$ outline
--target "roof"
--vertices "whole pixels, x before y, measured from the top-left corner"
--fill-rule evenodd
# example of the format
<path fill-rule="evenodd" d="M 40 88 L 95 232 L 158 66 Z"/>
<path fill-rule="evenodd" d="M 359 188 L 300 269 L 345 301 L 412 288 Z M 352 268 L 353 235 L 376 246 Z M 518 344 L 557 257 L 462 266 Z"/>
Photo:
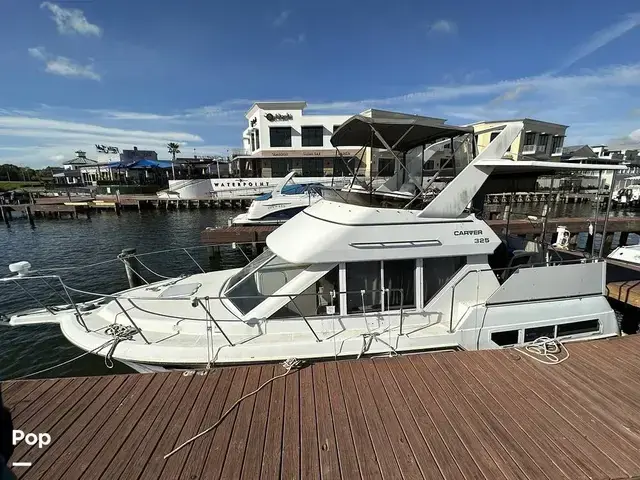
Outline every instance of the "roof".
<path fill-rule="evenodd" d="M 365 146 L 376 148 L 386 149 L 385 144 L 373 133 L 372 126 L 388 144 L 396 150 L 404 152 L 421 145 L 430 144 L 442 138 L 453 137 L 473 132 L 473 128 L 445 125 L 443 119 L 376 110 L 368 110 L 361 114 L 355 115 L 346 120 L 334 133 L 331 138 L 332 145 L 336 147 L 343 146 Z"/>
<path fill-rule="evenodd" d="M 96 165 L 98 162 L 94 160 L 86 158 L 87 157 L 77 157 L 69 161 L 65 162 L 64 161 L 64 165 Z"/>
<path fill-rule="evenodd" d="M 140 169 L 153 168 L 171 168 L 171 163 L 173 162 L 167 161 L 156 160 L 150 159 L 143 159 L 127 163 L 118 161 L 109 163 L 104 166 L 111 168 Z"/>
<path fill-rule="evenodd" d="M 307 107 L 307 103 L 303 101 L 267 101 L 263 102 L 255 102 L 252 106 L 247 112 L 245 116 L 248 120 L 254 114 L 256 109 L 271 110 L 285 110 L 289 109 L 296 110 L 302 110 Z"/>
<path fill-rule="evenodd" d="M 492 123 L 500 123 L 521 122 L 533 122 L 546 124 L 558 126 L 566 128 L 569 128 L 569 126 L 552 122 L 544 121 L 526 117 L 524 118 L 513 119 L 495 120 L 487 120 L 475 122 L 469 125 L 474 125 Z"/>
<path fill-rule="evenodd" d="M 577 164 L 553 161 L 525 161 L 503 160 L 482 160 L 475 164 L 479 167 L 486 166 L 490 166 L 495 167 L 491 175 L 508 173 L 511 174 L 535 174 L 539 176 L 550 175 L 566 172 L 567 173 L 574 171 L 588 171 L 625 170 L 627 166 L 607 164 Z"/>
<path fill-rule="evenodd" d="M 598 157 L 589 145 L 583 144 L 585 145 L 579 145 L 569 146 L 563 147 L 562 151 L 562 155 L 572 155 L 581 150 L 586 148 L 591 153 L 587 155 L 589 156 Z"/>

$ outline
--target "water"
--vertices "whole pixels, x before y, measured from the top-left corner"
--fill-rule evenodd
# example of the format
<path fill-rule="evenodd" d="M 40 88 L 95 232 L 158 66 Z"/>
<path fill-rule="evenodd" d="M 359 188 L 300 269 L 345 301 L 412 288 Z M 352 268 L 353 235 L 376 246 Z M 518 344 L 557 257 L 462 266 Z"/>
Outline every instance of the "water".
<path fill-rule="evenodd" d="M 119 217 L 111 213 L 96 215 L 90 219 L 38 220 L 33 230 L 26 219 L 16 219 L 9 229 L 0 224 L 0 243 L 2 250 L 0 269 L 5 269 L 9 263 L 24 260 L 29 261 L 34 269 L 49 267 L 76 267 L 114 259 L 125 248 L 136 247 L 138 253 L 199 245 L 200 231 L 209 226 L 226 226 L 229 218 L 239 214 L 238 210 L 200 210 L 125 212 Z M 84 352 L 69 343 L 62 335 L 57 325 L 13 328 L 0 328 L 0 379 L 14 378 L 38 371 L 76 357 Z M 126 289 L 128 285 L 122 264 L 114 261 L 107 264 L 79 270 L 65 270 L 57 272 L 70 287 L 107 294 Z M 197 273 L 199 269 L 183 251 L 140 258 L 152 270 L 162 275 L 173 276 L 184 272 Z M 101 356 L 88 355 L 79 360 L 46 373 L 44 376 L 94 375 L 130 371 L 117 362 L 112 370 L 107 369 Z M 14 284 L 0 284 L 0 313 L 8 313 L 35 306 Z M 592 207 L 588 204 L 561 204 L 550 213 L 554 217 L 592 217 Z M 243 266 L 247 261 L 240 251 L 228 248 L 222 251 L 222 268 Z M 43 284 L 28 283 L 29 288 L 40 297 L 46 295 L 57 303 L 64 302 Z M 206 248 L 197 248 L 188 252 L 207 270 L 209 264 Z M 517 205 L 513 211 L 540 216 L 542 204 Z M 578 247 L 584 248 L 586 234 L 578 238 Z M 638 243 L 638 237 L 630 234 L 629 243 Z M 150 281 L 158 278 L 143 270 Z M 611 215 L 629 215 L 624 212 L 614 211 Z M 595 238 L 596 250 L 599 246 L 599 238 Z M 9 273 L 8 269 L 0 273 L 0 277 Z M 616 234 L 614 245 L 619 241 Z"/>
<path fill-rule="evenodd" d="M 228 219 L 242 212 L 235 210 L 201 210 L 125 212 L 119 217 L 111 213 L 96 214 L 90 219 L 36 220 L 36 228 L 32 229 L 26 219 L 13 220 L 9 229 L 0 224 L 0 242 L 2 253 L 0 276 L 8 274 L 9 263 L 25 260 L 32 264 L 32 269 L 51 267 L 76 267 L 114 259 L 125 248 L 136 248 L 139 253 L 175 248 L 199 246 L 200 233 L 205 227 L 227 225 Z M 32 373 L 75 357 L 84 352 L 68 342 L 55 324 L 14 328 L 0 328 L 0 379 L 9 379 Z M 110 294 L 128 287 L 123 265 L 117 261 L 94 267 L 56 272 L 71 287 L 89 291 Z M 200 270 L 183 250 L 141 258 L 150 269 L 162 275 L 171 276 L 184 272 L 195 273 Z M 42 376 L 91 375 L 128 372 L 128 368 L 116 362 L 112 370 L 107 369 L 102 358 L 92 355 L 56 369 Z M 0 284 L 0 314 L 36 306 L 14 283 Z M 244 266 L 246 260 L 240 251 L 227 248 L 222 251 L 222 267 Z M 64 302 L 42 283 L 23 283 L 40 298 L 44 295 L 59 304 Z M 188 251 L 205 269 L 209 269 L 209 262 L 206 248 L 197 248 Z M 160 280 L 148 272 L 142 271 L 149 280 Z"/>

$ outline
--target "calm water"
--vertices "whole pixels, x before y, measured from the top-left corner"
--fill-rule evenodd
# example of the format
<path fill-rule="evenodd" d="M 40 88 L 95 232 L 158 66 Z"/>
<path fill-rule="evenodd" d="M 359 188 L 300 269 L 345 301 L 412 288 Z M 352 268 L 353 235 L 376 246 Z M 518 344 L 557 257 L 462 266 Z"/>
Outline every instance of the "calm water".
<path fill-rule="evenodd" d="M 69 286 L 98 293 L 113 293 L 128 287 L 123 265 L 117 261 L 78 270 L 70 268 L 111 260 L 124 248 L 134 247 L 140 253 L 177 248 L 198 246 L 200 233 L 205 227 L 226 225 L 229 218 L 238 214 L 238 210 L 203 210 L 124 212 L 120 218 L 110 213 L 94 215 L 90 221 L 82 219 L 38 220 L 36 228 L 32 229 L 26 220 L 19 219 L 12 222 L 10 229 L 0 224 L 0 244 L 2 248 L 0 277 L 9 273 L 7 266 L 14 261 L 28 260 L 34 269 L 55 268 L 69 269 L 56 271 Z M 16 328 L 0 328 L 0 379 L 9 379 L 35 372 L 73 358 L 83 352 L 69 343 L 61 334 L 58 326 L 32 326 Z M 148 268 L 161 275 L 174 276 L 178 273 L 199 271 L 197 267 L 182 250 L 142 258 Z M 107 370 L 101 357 L 89 355 L 77 361 L 48 372 L 44 376 L 91 375 L 129 371 L 118 362 L 112 370 Z M 13 284 L 0 284 L 0 313 L 8 313 L 35 305 Z M 588 205 L 561 205 L 553 212 L 552 216 L 592 216 L 592 207 Z M 228 248 L 222 251 L 222 268 L 242 266 L 247 261 L 240 251 Z M 59 303 L 64 303 L 52 290 L 34 281 L 27 285 L 40 299 L 43 295 Z M 188 250 L 205 269 L 210 269 L 206 248 Z M 531 204 L 517 207 L 513 210 L 535 215 L 540 213 L 542 205 Z M 151 273 L 142 271 L 149 280 L 158 280 Z M 579 239 L 578 247 L 584 247 L 586 234 Z M 637 243 L 638 237 L 631 237 L 629 243 Z M 613 215 L 625 215 L 615 211 Z"/>
<path fill-rule="evenodd" d="M 31 262 L 32 269 L 76 267 L 114 259 L 124 248 L 136 248 L 138 253 L 199 245 L 200 231 L 207 227 L 227 225 L 228 219 L 238 214 L 238 210 L 202 210 L 125 212 L 119 217 L 111 213 L 95 214 L 90 221 L 84 219 L 36 220 L 36 228 L 32 229 L 27 220 L 17 219 L 7 228 L 0 223 L 0 241 L 2 256 L 0 263 L 0 277 L 9 274 L 8 264 L 24 260 Z M 16 328 L 0 327 L 0 379 L 14 378 L 49 367 L 79 355 L 82 351 L 69 343 L 61 334 L 58 326 L 41 325 Z M 124 268 L 118 260 L 103 265 L 77 270 L 63 270 L 55 272 L 71 287 L 101 293 L 113 293 L 128 287 Z M 172 277 L 181 272 L 197 273 L 198 268 L 184 251 L 176 251 L 142 258 L 144 262 L 153 272 Z M 117 364 L 111 371 L 106 368 L 102 358 L 90 355 L 52 371 L 43 376 L 89 375 L 130 371 L 127 367 Z M 22 308 L 34 307 L 34 303 L 12 283 L 0 284 L 0 313 L 8 314 Z M 222 267 L 235 267 L 244 265 L 246 261 L 240 251 L 228 248 L 222 251 Z M 23 284 L 40 297 L 45 296 L 60 304 L 64 302 L 53 291 L 42 284 L 31 281 Z M 206 248 L 198 248 L 188 251 L 206 270 L 210 268 Z M 160 280 L 151 274 L 142 270 L 148 280 Z"/>

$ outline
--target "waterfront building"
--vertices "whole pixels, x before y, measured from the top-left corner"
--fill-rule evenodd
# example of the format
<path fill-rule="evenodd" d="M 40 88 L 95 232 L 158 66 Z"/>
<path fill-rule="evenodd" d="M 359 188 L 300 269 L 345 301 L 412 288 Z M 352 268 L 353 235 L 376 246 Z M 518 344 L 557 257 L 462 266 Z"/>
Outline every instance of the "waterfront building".
<path fill-rule="evenodd" d="M 349 175 L 349 170 L 340 156 L 330 142 L 333 132 L 352 115 L 312 115 L 303 113 L 307 105 L 305 101 L 285 101 L 281 102 L 255 102 L 245 116 L 249 124 L 243 133 L 243 155 L 236 156 L 241 176 L 251 176 L 277 178 L 283 177 L 293 170 L 301 177 L 317 177 Z M 362 149 L 358 147 L 339 149 L 347 161 Z"/>
<path fill-rule="evenodd" d="M 518 135 L 505 153 L 504 157 L 516 160 L 559 160 L 562 154 L 563 145 L 568 126 L 529 118 L 521 119 L 483 121 L 472 124 L 475 133 L 477 146 L 480 153 L 498 136 L 503 125 L 521 122 L 525 125 L 522 132 Z"/>

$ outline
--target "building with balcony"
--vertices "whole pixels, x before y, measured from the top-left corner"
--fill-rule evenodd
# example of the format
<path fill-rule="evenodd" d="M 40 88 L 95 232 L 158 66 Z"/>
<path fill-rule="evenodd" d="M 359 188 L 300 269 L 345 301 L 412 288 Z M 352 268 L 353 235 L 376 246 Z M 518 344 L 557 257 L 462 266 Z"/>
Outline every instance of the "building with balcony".
<path fill-rule="evenodd" d="M 361 147 L 341 148 L 339 154 L 329 141 L 333 133 L 351 115 L 308 115 L 303 113 L 307 105 L 304 101 L 285 101 L 281 102 L 256 102 L 246 114 L 248 126 L 243 133 L 244 156 L 234 152 L 234 160 L 238 162 L 239 176 L 274 177 L 285 177 L 291 170 L 303 177 L 316 177 L 349 175 L 348 163 L 354 164 L 353 158 L 359 151 Z"/>
<path fill-rule="evenodd" d="M 516 160 L 531 159 L 550 159 L 559 160 L 562 154 L 563 144 L 568 126 L 527 118 L 522 119 L 502 120 L 475 122 L 473 125 L 479 153 L 490 144 L 499 134 L 503 125 L 515 122 L 522 122 L 524 126 L 522 133 L 516 138 L 507 151 L 505 157 Z"/>

